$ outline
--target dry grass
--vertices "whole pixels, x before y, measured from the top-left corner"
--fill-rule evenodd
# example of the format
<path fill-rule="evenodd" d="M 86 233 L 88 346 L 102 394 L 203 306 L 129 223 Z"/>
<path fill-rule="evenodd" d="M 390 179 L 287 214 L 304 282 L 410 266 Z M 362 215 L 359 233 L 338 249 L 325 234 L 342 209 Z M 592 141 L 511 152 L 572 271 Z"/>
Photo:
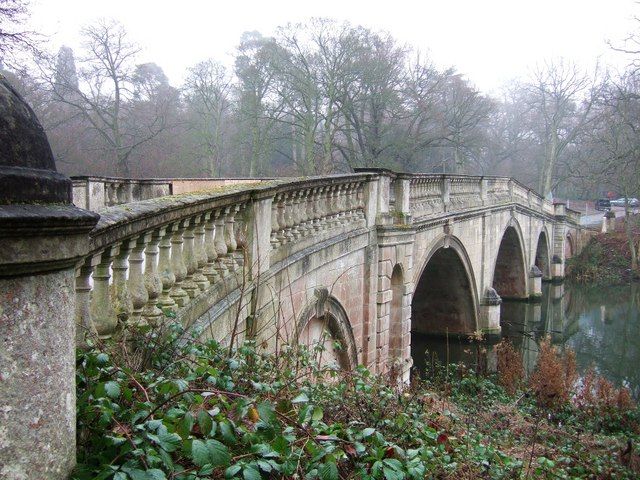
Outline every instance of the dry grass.
<path fill-rule="evenodd" d="M 600 414 L 616 411 L 621 412 L 625 412 L 635 408 L 635 403 L 628 388 L 625 387 L 615 388 L 611 382 L 601 376 L 597 375 L 593 368 L 590 368 L 584 376 L 580 386 L 578 388 L 574 400 L 575 404 L 581 409 Z"/>
<path fill-rule="evenodd" d="M 538 361 L 535 369 L 529 380 L 529 384 L 539 405 L 545 408 L 556 409 L 568 403 L 571 399 L 572 392 L 578 377 L 574 352 L 569 350 L 562 354 L 551 343 L 550 338 L 546 337 L 541 343 Z"/>
<path fill-rule="evenodd" d="M 499 382 L 510 395 L 514 395 L 517 390 L 521 385 L 524 378 L 525 373 L 522 361 L 521 356 L 515 349 L 512 344 L 508 339 L 503 339 L 496 345 L 497 359 L 497 369 Z"/>

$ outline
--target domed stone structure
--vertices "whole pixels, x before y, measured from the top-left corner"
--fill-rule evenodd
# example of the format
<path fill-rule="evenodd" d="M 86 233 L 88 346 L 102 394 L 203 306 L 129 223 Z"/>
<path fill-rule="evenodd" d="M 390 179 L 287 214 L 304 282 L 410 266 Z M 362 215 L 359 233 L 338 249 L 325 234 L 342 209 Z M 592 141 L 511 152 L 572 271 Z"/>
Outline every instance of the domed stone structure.
<path fill-rule="evenodd" d="M 71 203 L 71 182 L 69 178 L 56 172 L 55 161 L 45 133 L 35 114 L 5 78 L 0 75 L 0 204 L 31 202 L 50 202 Z"/>
<path fill-rule="evenodd" d="M 4 341 L 0 357 L 0 478 L 57 480 L 67 478 L 75 464 L 75 270 L 77 261 L 88 253 L 89 233 L 97 222 L 99 216 L 71 205 L 71 180 L 56 171 L 54 158 L 45 133 L 32 110 L 9 83 L 0 76 L 0 337 Z"/>

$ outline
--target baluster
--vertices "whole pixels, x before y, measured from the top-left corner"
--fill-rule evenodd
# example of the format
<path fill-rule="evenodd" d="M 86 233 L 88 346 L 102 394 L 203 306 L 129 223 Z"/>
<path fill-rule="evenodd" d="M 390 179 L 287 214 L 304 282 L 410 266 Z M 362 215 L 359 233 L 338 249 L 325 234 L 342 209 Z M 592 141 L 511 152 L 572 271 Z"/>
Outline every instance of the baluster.
<path fill-rule="evenodd" d="M 205 214 L 205 228 L 204 247 L 206 255 L 206 264 L 203 270 L 203 273 L 211 284 L 214 284 L 219 281 L 221 277 L 216 268 L 216 263 L 218 256 L 216 249 L 215 242 L 217 228 L 216 227 L 216 222 L 220 212 L 218 211 L 214 211 Z"/>
<path fill-rule="evenodd" d="M 308 191 L 307 200 L 307 226 L 308 234 L 313 234 L 315 231 L 315 223 L 316 217 L 315 204 L 317 196 L 317 188 L 313 187 Z"/>
<path fill-rule="evenodd" d="M 339 191 L 338 198 L 338 224 L 343 225 L 347 223 L 346 218 L 346 213 L 347 207 L 346 203 L 347 197 L 347 185 L 343 184 L 342 183 L 339 187 L 338 193 Z"/>
<path fill-rule="evenodd" d="M 189 298 L 194 298 L 200 289 L 193 279 L 197 268 L 197 260 L 195 256 L 194 242 L 195 238 L 194 225 L 193 219 L 186 219 L 181 222 L 183 225 L 183 254 L 182 256 L 186 271 L 186 274 L 181 287 L 187 292 Z"/>
<path fill-rule="evenodd" d="M 353 183 L 348 183 L 346 186 L 345 199 L 344 204 L 345 202 L 345 212 L 344 219 L 347 224 L 353 219 L 354 213 L 353 206 L 354 204 L 353 195 L 355 184 Z"/>
<path fill-rule="evenodd" d="M 158 260 L 159 248 L 159 244 L 167 231 L 163 228 L 154 231 L 151 235 L 150 239 L 145 248 L 145 260 L 144 283 L 147 293 L 148 298 L 142 312 L 143 319 L 150 325 L 156 325 L 162 315 L 162 310 L 158 307 L 159 297 L 163 289 L 163 283 L 159 273 L 160 261 Z"/>
<path fill-rule="evenodd" d="M 338 196 L 337 186 L 334 185 L 329 187 L 327 206 L 327 211 L 328 227 L 332 228 L 337 225 L 337 214 L 338 210 L 337 201 L 337 194 Z"/>
<path fill-rule="evenodd" d="M 117 325 L 117 317 L 111 301 L 111 295 L 109 281 L 111 277 L 110 268 L 116 252 L 115 247 L 108 247 L 99 256 L 99 262 L 96 266 L 93 275 L 93 288 L 91 300 L 90 316 L 97 333 L 100 338 L 108 338 L 115 332 Z"/>
<path fill-rule="evenodd" d="M 114 302 L 114 307 L 118 318 L 121 322 L 126 323 L 130 317 L 133 307 L 131 297 L 127 283 L 127 272 L 129 268 L 128 258 L 132 249 L 135 245 L 135 240 L 127 239 L 120 244 L 118 253 L 115 258 L 112 264 L 113 282 L 112 286 Z"/>
<path fill-rule="evenodd" d="M 75 316 L 76 318 L 76 345 L 81 346 L 85 345 L 85 338 L 88 336 L 93 336 L 97 333 L 91 318 L 91 276 L 94 269 L 94 265 L 93 261 L 95 257 L 88 257 L 77 270 L 75 286 L 76 298 Z"/>
<path fill-rule="evenodd" d="M 144 251 L 151 238 L 151 234 L 147 233 L 139 236 L 129 256 L 129 269 L 128 290 L 132 303 L 132 307 L 130 323 L 134 325 L 146 325 L 146 321 L 142 317 L 143 309 L 148 301 L 149 297 L 145 284 L 143 273 Z"/>
<path fill-rule="evenodd" d="M 319 187 L 314 190 L 312 206 L 313 204 L 313 226 L 314 232 L 318 232 L 322 230 L 323 210 L 323 201 L 324 197 L 323 193 L 324 191 L 324 187 Z"/>
<path fill-rule="evenodd" d="M 200 215 L 194 218 L 194 223 L 195 227 L 194 232 L 195 235 L 194 244 L 196 264 L 196 269 L 193 278 L 201 291 L 205 291 L 210 286 L 210 282 L 204 274 L 204 268 L 207 263 L 207 254 L 205 250 L 205 215 Z"/>
<path fill-rule="evenodd" d="M 225 240 L 225 218 L 229 211 L 229 207 L 226 207 L 220 211 L 215 220 L 215 239 L 214 244 L 217 255 L 216 262 L 216 268 L 221 278 L 224 278 L 229 272 L 224 259 L 227 254 L 227 248 Z"/>
<path fill-rule="evenodd" d="M 300 237 L 306 236 L 308 231 L 307 226 L 307 214 L 308 194 L 308 190 L 304 189 L 298 192 L 298 197 L 299 199 L 297 207 L 298 217 L 298 225 L 297 227 Z"/>
<path fill-rule="evenodd" d="M 356 194 L 357 202 L 357 215 L 359 219 L 365 220 L 365 213 L 364 190 L 364 184 L 360 183 L 357 189 L 357 196 Z"/>
<path fill-rule="evenodd" d="M 272 204 L 271 213 L 271 231 L 270 242 L 272 249 L 276 249 L 280 244 L 278 237 L 278 233 L 280 229 L 279 223 L 278 206 L 278 196 L 276 195 L 273 200 Z"/>
<path fill-rule="evenodd" d="M 333 226 L 339 226 L 341 223 L 340 213 L 341 211 L 341 193 L 342 185 L 336 185 L 333 192 L 332 196 L 333 212 L 332 218 Z"/>
<path fill-rule="evenodd" d="M 306 191 L 305 196 L 306 200 L 305 217 L 305 234 L 308 235 L 313 233 L 314 229 L 313 223 L 314 217 L 314 193 L 315 189 L 311 188 Z"/>
<path fill-rule="evenodd" d="M 170 226 L 171 236 L 171 268 L 175 277 L 175 281 L 171 289 L 170 294 L 178 307 L 184 307 L 189 297 L 188 293 L 181 287 L 187 274 L 187 270 L 183 256 L 183 234 L 185 226 L 183 222 L 177 222 Z"/>
<path fill-rule="evenodd" d="M 316 207 L 318 211 L 317 228 L 319 232 L 325 231 L 327 228 L 327 203 L 328 193 L 329 187 L 322 186 L 319 190 Z"/>
<path fill-rule="evenodd" d="M 175 283 L 176 279 L 172 266 L 171 256 L 172 244 L 171 242 L 172 234 L 171 230 L 163 227 L 158 230 L 158 235 L 161 239 L 159 245 L 159 252 L 158 269 L 162 285 L 162 289 L 159 300 L 162 311 L 166 314 L 177 311 L 177 304 L 171 295 L 171 291 Z"/>
<path fill-rule="evenodd" d="M 105 206 L 112 206 L 114 203 L 114 188 L 112 183 L 106 183 L 104 184 L 105 188 L 105 192 L 106 196 L 105 201 Z"/>
<path fill-rule="evenodd" d="M 347 183 L 345 186 L 343 205 L 344 206 L 343 221 L 346 225 L 351 221 L 353 212 L 352 211 L 352 195 L 354 183 Z"/>
<path fill-rule="evenodd" d="M 235 225 L 234 230 L 236 242 L 236 248 L 233 253 L 237 265 L 243 270 L 244 266 L 246 241 L 246 227 L 244 213 L 247 205 L 243 204 L 239 205 L 238 212 L 235 216 Z"/>
<path fill-rule="evenodd" d="M 292 200 L 290 209 L 291 213 L 292 222 L 291 229 L 291 234 L 294 240 L 298 240 L 301 236 L 301 232 L 299 228 L 300 224 L 300 205 L 301 197 L 300 199 L 301 191 L 295 191 L 297 192 L 292 192 L 291 196 Z"/>
<path fill-rule="evenodd" d="M 312 189 L 305 189 L 302 193 L 303 197 L 301 205 L 302 210 L 301 214 L 302 218 L 301 229 L 303 236 L 307 236 L 312 230 L 312 220 L 313 216 L 312 201 Z"/>
<path fill-rule="evenodd" d="M 286 228 L 285 227 L 284 236 L 285 238 L 283 243 L 288 243 L 294 239 L 294 235 L 292 229 L 294 225 L 293 214 L 293 193 L 284 193 L 284 216 Z"/>
<path fill-rule="evenodd" d="M 229 208 L 229 212 L 226 217 L 224 232 L 225 241 L 227 249 L 227 253 L 224 259 L 228 269 L 231 272 L 235 271 L 238 265 L 236 263 L 234 259 L 234 253 L 237 248 L 237 244 L 235 236 L 235 230 L 234 226 L 235 222 L 235 216 L 239 210 L 239 205 L 234 205 Z"/>
<path fill-rule="evenodd" d="M 116 187 L 116 204 L 121 204 L 126 203 L 125 198 L 124 186 L 122 183 L 118 183 Z"/>
<path fill-rule="evenodd" d="M 286 207 L 284 198 L 284 194 L 278 194 L 277 199 L 277 212 L 279 229 L 277 233 L 276 237 L 278 241 L 278 245 L 282 245 L 286 243 L 287 239 L 285 232 L 287 227 L 286 225 L 287 221 L 286 220 L 285 209 Z"/>

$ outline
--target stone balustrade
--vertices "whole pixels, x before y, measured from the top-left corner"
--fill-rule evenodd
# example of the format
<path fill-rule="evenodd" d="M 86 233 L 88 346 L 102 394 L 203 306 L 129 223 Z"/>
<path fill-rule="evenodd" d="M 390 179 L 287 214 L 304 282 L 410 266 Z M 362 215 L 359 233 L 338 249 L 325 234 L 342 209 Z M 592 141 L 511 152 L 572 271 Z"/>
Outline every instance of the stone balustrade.
<path fill-rule="evenodd" d="M 308 242 L 305 240 L 310 239 L 314 242 L 333 236 L 339 231 L 354 229 L 365 225 L 365 208 L 364 193 L 365 185 L 370 177 L 366 175 L 353 175 L 353 176 L 318 179 L 309 183 L 303 188 L 299 188 L 294 185 L 275 194 L 272 201 L 271 212 L 271 229 L 270 242 L 273 252 L 272 261 L 280 260 Z"/>
<path fill-rule="evenodd" d="M 553 204 L 545 200 L 535 192 L 513 180 L 505 177 L 483 177 L 460 175 L 439 175 L 417 174 L 409 176 L 410 190 L 410 203 L 411 213 L 414 218 L 419 218 L 483 206 L 497 205 L 513 202 L 549 214 L 554 214 Z"/>
<path fill-rule="evenodd" d="M 108 207 L 176 194 L 188 193 L 225 186 L 232 186 L 238 184 L 249 184 L 256 183 L 269 179 L 239 178 L 188 178 L 166 179 L 131 179 L 111 177 L 85 176 L 72 177 L 73 185 L 73 203 L 78 207 L 93 211 L 101 211 Z"/>
<path fill-rule="evenodd" d="M 223 193 L 205 192 L 158 198 L 112 207 L 102 211 L 99 223 L 91 234 L 91 252 L 76 269 L 78 342 L 88 332 L 107 338 L 123 325 L 155 325 L 163 314 L 179 315 L 191 302 L 214 285 L 231 280 L 237 283 L 245 274 L 249 279 L 254 271 L 267 269 L 271 260 L 278 261 L 305 243 L 322 241 L 345 231 L 364 226 L 364 189 L 372 174 L 358 174 L 288 182 L 279 182 L 250 189 L 245 185 Z M 260 208 L 270 210 L 270 215 L 259 215 Z M 267 246 L 261 257 L 259 241 Z"/>

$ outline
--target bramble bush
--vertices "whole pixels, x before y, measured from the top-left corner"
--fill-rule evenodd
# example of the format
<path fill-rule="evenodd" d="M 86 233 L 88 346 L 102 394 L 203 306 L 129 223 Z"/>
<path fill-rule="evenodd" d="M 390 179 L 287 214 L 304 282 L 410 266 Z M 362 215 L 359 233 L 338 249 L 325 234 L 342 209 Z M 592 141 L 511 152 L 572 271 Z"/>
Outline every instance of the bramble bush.
<path fill-rule="evenodd" d="M 348 373 L 315 362 L 321 348 L 283 348 L 278 355 L 264 355 L 250 342 L 232 350 L 213 341 L 197 342 L 197 333 L 190 337 L 179 324 L 171 323 L 164 331 L 126 332 L 120 341 L 102 342 L 77 351 L 77 381 L 78 463 L 73 479 L 164 480 L 301 478 L 326 480 L 354 478 L 392 480 L 434 478 L 520 478 L 525 470 L 525 456 L 534 451 L 529 435 L 523 442 L 511 430 L 501 431 L 492 421 L 507 426 L 512 419 L 487 413 L 509 407 L 519 416 L 512 397 L 493 380 L 459 365 L 442 369 L 427 381 L 416 380 L 411 388 L 403 388 L 360 367 Z M 572 455 L 554 456 L 555 436 L 545 451 L 536 456 L 534 473 L 540 478 L 567 478 L 582 472 L 610 471 L 625 479 L 628 472 L 613 459 L 602 460 L 602 450 L 578 452 L 586 447 L 570 438 L 562 448 Z M 512 445 L 509 455 L 502 451 L 502 446 Z"/>

